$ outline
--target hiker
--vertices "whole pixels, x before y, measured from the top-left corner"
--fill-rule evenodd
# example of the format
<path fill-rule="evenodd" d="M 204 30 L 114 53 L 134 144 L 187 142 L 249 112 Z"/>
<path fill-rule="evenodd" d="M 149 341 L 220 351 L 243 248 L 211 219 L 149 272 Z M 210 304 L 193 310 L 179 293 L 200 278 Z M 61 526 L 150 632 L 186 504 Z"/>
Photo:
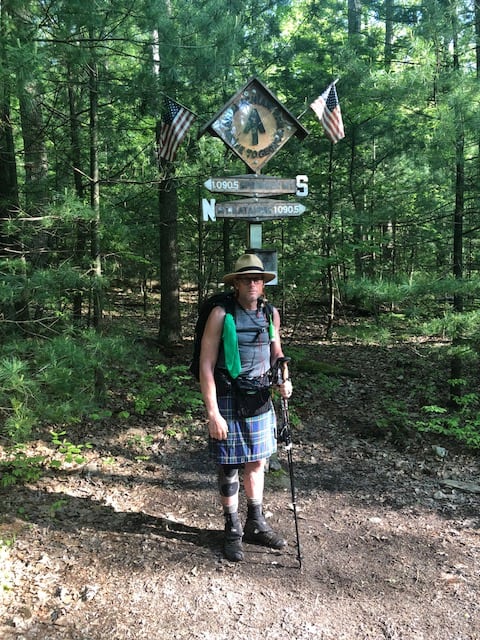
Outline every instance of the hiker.
<path fill-rule="evenodd" d="M 218 466 L 218 486 L 225 519 L 224 554 L 229 561 L 241 561 L 244 557 L 241 540 L 279 550 L 288 542 L 268 525 L 263 514 L 264 469 L 266 461 L 276 450 L 276 418 L 269 389 L 270 381 L 269 372 L 277 359 L 283 357 L 280 338 L 280 317 L 277 309 L 263 302 L 264 284 L 275 278 L 275 274 L 265 271 L 262 261 L 255 254 L 244 254 L 236 262 L 235 271 L 224 276 L 223 282 L 233 286 L 235 299 L 234 322 L 228 330 L 227 313 L 222 305 L 215 306 L 209 314 L 201 342 L 200 363 L 200 386 L 208 417 L 210 453 Z M 243 487 L 247 501 L 247 518 L 243 529 L 238 513 L 239 495 L 239 469 L 243 467 Z M 290 379 L 277 386 L 283 398 L 289 398 L 293 392 Z M 235 379 L 228 371 L 237 356 L 240 373 Z M 252 387 L 244 393 L 241 387 L 246 385 Z M 269 318 L 265 312 L 267 306 L 272 312 Z"/>

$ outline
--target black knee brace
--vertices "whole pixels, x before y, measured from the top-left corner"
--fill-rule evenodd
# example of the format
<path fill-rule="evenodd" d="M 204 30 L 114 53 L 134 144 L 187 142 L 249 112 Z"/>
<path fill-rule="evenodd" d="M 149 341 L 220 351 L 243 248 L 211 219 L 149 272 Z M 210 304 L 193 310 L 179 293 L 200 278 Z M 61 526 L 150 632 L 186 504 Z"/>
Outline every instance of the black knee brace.
<path fill-rule="evenodd" d="M 239 480 L 238 467 L 233 465 L 220 465 L 218 472 L 218 485 L 220 494 L 224 497 L 232 497 L 239 491 Z"/>

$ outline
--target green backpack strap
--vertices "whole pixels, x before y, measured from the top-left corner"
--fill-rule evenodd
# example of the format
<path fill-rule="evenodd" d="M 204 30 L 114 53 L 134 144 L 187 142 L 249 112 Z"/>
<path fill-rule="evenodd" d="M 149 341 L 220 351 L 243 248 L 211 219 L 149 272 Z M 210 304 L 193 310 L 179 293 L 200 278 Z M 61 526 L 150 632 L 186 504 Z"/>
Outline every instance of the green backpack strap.
<path fill-rule="evenodd" d="M 273 308 L 267 301 L 266 306 L 266 315 L 268 323 L 268 329 L 270 342 L 274 342 L 276 338 L 275 329 L 273 318 Z"/>
<path fill-rule="evenodd" d="M 241 371 L 241 364 L 238 345 L 238 340 L 235 322 L 233 315 L 230 313 L 226 313 L 223 328 L 222 336 L 224 351 L 225 365 L 229 374 L 233 379 L 237 378 Z"/>

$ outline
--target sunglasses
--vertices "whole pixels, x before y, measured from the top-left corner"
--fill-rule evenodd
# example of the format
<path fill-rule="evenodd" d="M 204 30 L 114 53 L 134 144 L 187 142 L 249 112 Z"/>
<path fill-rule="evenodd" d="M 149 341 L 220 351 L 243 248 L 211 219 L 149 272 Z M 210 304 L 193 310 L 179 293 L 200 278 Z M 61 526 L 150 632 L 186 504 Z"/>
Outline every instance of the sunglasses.
<path fill-rule="evenodd" d="M 238 281 L 243 283 L 245 284 L 254 283 L 256 284 L 264 281 L 264 278 L 261 276 L 243 276 L 237 278 Z"/>

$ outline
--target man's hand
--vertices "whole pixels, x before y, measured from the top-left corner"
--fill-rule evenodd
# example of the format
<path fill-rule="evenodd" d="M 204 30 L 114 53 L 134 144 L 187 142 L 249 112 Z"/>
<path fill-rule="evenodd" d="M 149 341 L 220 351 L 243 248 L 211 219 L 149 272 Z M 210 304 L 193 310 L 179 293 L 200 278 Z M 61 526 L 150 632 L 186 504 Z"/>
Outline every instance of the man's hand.
<path fill-rule="evenodd" d="M 275 365 L 274 371 L 276 371 L 274 378 L 276 378 L 276 384 L 281 396 L 285 399 L 291 397 L 293 390 L 293 386 L 289 377 L 288 363 L 291 359 L 282 355 L 283 356 L 279 357 Z"/>
<path fill-rule="evenodd" d="M 290 379 L 287 379 L 279 385 L 278 386 L 280 393 L 283 398 L 287 399 L 291 397 L 293 391 L 293 387 L 292 383 Z"/>
<path fill-rule="evenodd" d="M 228 430 L 227 422 L 219 412 L 209 417 L 208 427 L 210 437 L 217 440 L 227 440 Z"/>

